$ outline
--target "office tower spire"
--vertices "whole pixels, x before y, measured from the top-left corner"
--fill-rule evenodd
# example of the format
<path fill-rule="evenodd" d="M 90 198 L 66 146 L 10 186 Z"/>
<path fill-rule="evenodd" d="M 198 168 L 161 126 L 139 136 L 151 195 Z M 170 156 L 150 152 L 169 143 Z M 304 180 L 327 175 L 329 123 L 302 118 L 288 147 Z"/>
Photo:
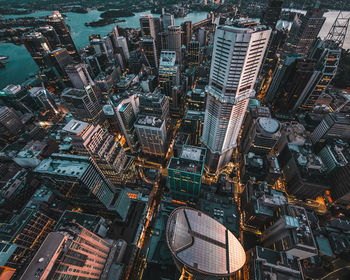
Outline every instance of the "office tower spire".
<path fill-rule="evenodd" d="M 269 38 L 271 30 L 258 26 L 253 29 L 241 27 L 243 21 L 236 21 L 234 26 L 219 26 L 215 33 L 214 45 L 210 75 L 209 80 L 209 84 L 206 89 L 207 93 L 207 101 L 203 132 L 201 140 L 208 149 L 206 165 L 210 172 L 215 172 L 220 169 L 228 163 L 232 155 L 233 150 L 236 145 L 237 140 L 243 119 L 250 97 L 255 95 L 253 88 L 266 48 Z"/>

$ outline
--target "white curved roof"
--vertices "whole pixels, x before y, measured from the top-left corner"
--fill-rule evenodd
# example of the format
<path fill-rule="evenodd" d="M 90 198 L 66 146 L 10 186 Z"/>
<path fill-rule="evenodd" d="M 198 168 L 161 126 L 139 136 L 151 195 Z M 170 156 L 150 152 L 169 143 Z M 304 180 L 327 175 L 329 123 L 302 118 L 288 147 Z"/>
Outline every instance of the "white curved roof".
<path fill-rule="evenodd" d="M 275 133 L 279 130 L 280 126 L 280 124 L 277 120 L 270 118 L 264 117 L 262 117 L 258 120 L 261 127 L 262 128 L 267 132 L 271 134 Z"/>
<path fill-rule="evenodd" d="M 167 240 L 170 249 L 175 258 L 185 265 L 191 267 L 192 269 L 204 274 L 217 275 L 222 276 L 229 275 L 240 269 L 245 264 L 246 256 L 243 247 L 233 234 L 224 226 L 216 220 L 197 210 L 185 207 L 180 207 L 173 211 L 169 218 L 167 228 Z"/>

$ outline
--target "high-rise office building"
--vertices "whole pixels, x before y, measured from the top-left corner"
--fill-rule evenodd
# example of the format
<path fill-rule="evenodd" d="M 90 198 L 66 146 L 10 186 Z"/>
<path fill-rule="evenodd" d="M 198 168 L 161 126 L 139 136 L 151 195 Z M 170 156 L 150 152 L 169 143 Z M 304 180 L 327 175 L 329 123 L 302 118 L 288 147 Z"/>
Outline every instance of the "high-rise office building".
<path fill-rule="evenodd" d="M 260 117 L 255 119 L 248 129 L 249 129 L 246 137 L 241 139 L 242 151 L 243 155 L 252 152 L 256 154 L 263 155 L 269 154 L 274 147 L 278 141 L 281 135 L 280 130 L 282 125 L 275 119 L 267 117 Z"/>
<path fill-rule="evenodd" d="M 152 116 L 139 116 L 136 121 L 134 125 L 139 142 L 141 146 L 141 150 L 146 154 L 162 157 L 166 156 L 167 148 L 167 140 L 166 121 L 160 118 Z"/>
<path fill-rule="evenodd" d="M 1 262 L 8 267 L 16 269 L 15 276 L 11 279 L 19 279 L 25 268 L 29 263 L 40 246 L 42 244 L 46 237 L 54 228 L 56 221 L 45 214 L 34 206 L 32 207 L 24 207 L 19 213 L 14 215 L 6 222 L 1 223 L 0 228 L 0 235 L 1 239 L 0 243 L 1 258 Z M 1 250 L 5 247 L 5 250 Z"/>
<path fill-rule="evenodd" d="M 156 42 L 159 35 L 160 29 L 159 23 L 159 18 L 154 18 L 152 14 L 148 14 L 146 15 L 141 15 L 140 18 L 140 24 L 142 37 L 152 37 Z"/>
<path fill-rule="evenodd" d="M 193 89 L 187 93 L 186 101 L 188 110 L 199 111 L 203 112 L 205 111 L 206 99 L 206 94 L 204 90 L 200 89 L 195 89 L 196 88 Z"/>
<path fill-rule="evenodd" d="M 118 124 L 129 148 L 130 148 L 131 152 L 136 152 L 138 144 L 136 132 L 134 126 L 139 109 L 139 100 L 135 93 L 127 98 L 114 102 L 114 108 L 116 115 Z"/>
<path fill-rule="evenodd" d="M 281 252 L 270 249 L 258 246 L 247 251 L 247 260 L 245 265 L 242 270 L 243 271 L 242 275 L 243 279 L 251 280 L 264 278 L 275 279 L 303 280 L 304 278 L 302 269 L 298 258 L 290 254 L 285 252 Z"/>
<path fill-rule="evenodd" d="M 192 39 L 192 22 L 190 21 L 185 21 L 182 25 L 182 30 L 184 33 L 184 35 L 183 46 L 184 44 L 187 49 L 189 43 Z"/>
<path fill-rule="evenodd" d="M 284 55 L 291 54 L 295 54 L 299 55 L 304 58 L 308 56 L 313 45 L 324 23 L 326 18 L 322 16 L 325 12 L 316 5 L 315 7 L 307 11 L 307 15 L 303 16 L 301 20 L 298 17 L 294 22 L 290 32 L 283 51 Z"/>
<path fill-rule="evenodd" d="M 167 32 L 169 26 L 173 26 L 174 24 L 174 15 L 169 13 L 163 13 L 161 16 L 161 20 L 163 28 L 163 31 Z"/>
<path fill-rule="evenodd" d="M 149 66 L 153 68 L 158 68 L 158 56 L 157 52 L 156 43 L 154 39 L 150 37 L 148 39 L 147 37 L 143 37 L 140 42 L 142 50 L 147 60 Z"/>
<path fill-rule="evenodd" d="M 47 39 L 39 32 L 32 32 L 24 36 L 24 44 L 29 53 L 32 57 L 35 62 L 38 66 L 40 70 L 43 70 L 46 66 L 44 59 L 45 54 L 49 53 L 52 50 L 50 44 L 49 44 Z"/>
<path fill-rule="evenodd" d="M 161 53 L 160 59 L 159 70 L 159 86 L 161 90 L 161 92 L 169 98 L 170 98 L 171 105 L 172 107 L 172 91 L 173 87 L 178 86 L 180 82 L 180 72 L 179 67 L 176 63 L 176 52 L 174 51 L 167 51 L 163 50 Z"/>
<path fill-rule="evenodd" d="M 80 57 L 77 51 L 77 50 L 70 33 L 70 29 L 66 24 L 63 17 L 62 16 L 59 11 L 54 11 L 53 15 L 49 15 L 46 19 L 47 24 L 48 24 L 54 28 L 59 38 L 61 45 L 62 48 L 66 48 L 68 52 L 76 62 L 80 62 Z"/>
<path fill-rule="evenodd" d="M 30 96 L 34 102 L 33 107 L 35 109 L 54 110 L 52 111 L 57 112 L 58 108 L 54 99 L 51 93 L 46 89 L 42 87 L 34 87 L 29 90 Z"/>
<path fill-rule="evenodd" d="M 268 91 L 264 99 L 269 103 L 272 104 L 272 108 L 277 112 L 283 114 L 287 114 L 293 112 L 297 106 L 297 103 L 299 99 L 304 93 L 309 82 L 314 76 L 314 70 L 315 62 L 301 59 L 300 56 L 291 55 L 286 57 L 281 65 L 279 65 L 275 72 L 274 77 L 271 83 Z"/>
<path fill-rule="evenodd" d="M 67 107 L 74 117 L 80 120 L 85 121 L 91 121 L 93 122 L 98 120 L 101 114 L 102 110 L 101 104 L 100 104 L 96 93 L 94 89 L 89 85 L 84 88 L 85 89 L 66 88 L 62 93 L 61 97 Z"/>
<path fill-rule="evenodd" d="M 329 182 L 327 178 L 327 168 L 320 157 L 313 152 L 307 145 L 298 144 L 292 144 L 288 143 L 281 151 L 278 156 L 278 161 L 283 172 L 286 184 L 286 189 L 287 193 L 301 199 L 310 198 L 314 199 L 318 196 L 323 195 L 325 191 L 329 188 Z"/>
<path fill-rule="evenodd" d="M 182 61 L 182 53 L 181 34 L 181 28 L 182 27 L 173 25 L 168 27 L 168 44 L 167 49 L 171 51 L 175 51 L 176 53 L 176 61 L 177 63 L 181 63 Z"/>
<path fill-rule="evenodd" d="M 113 243 L 105 240 L 99 236 L 93 233 L 77 223 L 68 223 L 60 227 L 59 231 L 52 232 L 48 235 L 29 265 L 22 275 L 21 280 L 34 279 L 76 279 L 80 278 L 91 279 L 102 279 L 103 276 L 108 274 L 111 263 L 107 260 L 114 257 Z"/>
<path fill-rule="evenodd" d="M 6 144 L 9 140 L 13 139 L 18 136 L 23 127 L 23 124 L 20 119 L 18 115 L 14 109 L 4 106 L 0 108 L 0 142 L 2 142 Z"/>
<path fill-rule="evenodd" d="M 88 156 L 80 156 L 68 154 L 52 154 L 51 157 L 44 160 L 34 169 L 34 174 L 59 197 L 67 201 L 76 207 L 80 207 L 85 212 L 94 214 L 99 213 L 121 220 L 125 220 L 127 216 L 130 204 L 130 200 L 124 190 L 116 188 L 102 173 L 100 169 L 92 162 Z"/>
<path fill-rule="evenodd" d="M 280 12 L 281 14 L 282 8 L 283 0 L 269 0 L 268 5 L 265 10 L 264 10 L 262 15 L 261 22 L 262 24 L 270 27 L 273 29 L 277 28 L 276 27 L 276 25 L 280 17 Z"/>
<path fill-rule="evenodd" d="M 323 142 L 329 138 L 333 138 L 337 137 L 341 139 L 350 139 L 350 119 L 349 115 L 341 113 L 328 113 L 323 119 L 311 134 L 311 139 L 314 144 L 319 142 Z"/>
<path fill-rule="evenodd" d="M 168 120 L 169 118 L 169 100 L 162 94 L 158 91 L 154 91 L 153 93 L 146 93 L 140 94 L 139 99 L 139 114 L 150 116 L 152 116 L 160 118 L 164 120 Z"/>
<path fill-rule="evenodd" d="M 215 172 L 223 167 L 230 161 L 239 133 L 250 97 L 254 96 L 255 92 L 253 88 L 267 45 L 271 31 L 261 26 L 253 28 L 241 28 L 241 21 L 236 21 L 234 26 L 221 26 L 217 27 L 215 34 L 213 54 L 209 82 L 207 89 L 207 101 L 203 132 L 201 140 L 208 149 L 206 165 L 210 172 Z"/>
<path fill-rule="evenodd" d="M 331 83 L 337 73 L 342 51 L 342 46 L 344 42 L 349 21 L 349 19 L 339 18 L 340 14 L 339 14 L 324 42 L 321 45 L 313 54 L 311 58 L 318 60 L 315 69 L 312 79 L 301 96 L 299 98 L 295 107 L 302 111 L 307 112 L 313 111 L 317 105 L 318 99 Z"/>
<path fill-rule="evenodd" d="M 22 113 L 32 113 L 29 107 L 31 100 L 32 101 L 26 88 L 20 85 L 16 85 L 10 84 L 3 88 L 0 92 L 0 106 L 6 106 L 11 108 Z"/>
<path fill-rule="evenodd" d="M 200 137 L 202 134 L 204 122 L 204 118 L 205 114 L 204 111 L 196 111 L 188 110 L 182 121 L 181 127 L 180 128 L 181 132 L 188 134 L 189 136 L 188 144 L 192 145 L 199 146 L 201 145 L 201 141 Z"/>
<path fill-rule="evenodd" d="M 206 149 L 204 148 L 186 145 L 185 144 L 182 148 L 181 154 L 178 158 L 174 157 L 170 159 L 168 166 L 168 185 L 172 194 L 175 199 L 179 199 L 186 200 L 193 198 L 195 199 L 199 197 L 200 193 L 202 178 L 204 170 L 204 165 L 206 153 Z"/>
<path fill-rule="evenodd" d="M 338 168 L 333 174 L 330 179 L 332 185 L 331 192 L 331 196 L 333 200 L 337 203 L 341 204 L 348 205 L 350 204 L 350 183 L 349 179 L 350 171 L 350 158 L 349 156 L 345 159 L 346 163 L 345 165 Z M 338 153 L 334 154 L 338 157 L 343 156 Z"/>
<path fill-rule="evenodd" d="M 246 225 L 248 225 L 260 230 L 264 230 L 269 224 L 269 223 L 273 218 L 274 211 L 279 207 L 288 203 L 286 195 L 282 191 L 278 191 L 268 186 L 266 182 L 257 182 L 249 180 L 241 194 L 241 207 L 245 212 L 243 223 Z"/>
<path fill-rule="evenodd" d="M 92 79 L 88 71 L 88 65 L 84 63 L 79 63 L 81 64 L 69 64 L 69 65 L 65 67 L 65 71 L 70 79 L 71 82 L 74 88 L 83 89 L 90 84 L 94 84 L 93 83 Z"/>
<path fill-rule="evenodd" d="M 199 41 L 195 40 L 191 40 L 188 44 L 187 53 L 187 60 L 190 67 L 199 65 L 200 53 L 200 45 Z"/>
<path fill-rule="evenodd" d="M 118 140 L 99 125 L 94 125 L 75 120 L 72 120 L 62 129 L 69 134 L 72 141 L 74 151 L 81 155 L 89 155 L 93 161 L 97 164 L 104 175 L 114 184 L 120 184 L 123 180 L 123 172 L 127 161 L 127 157 L 123 148 Z"/>
<path fill-rule="evenodd" d="M 127 64 L 128 60 L 129 62 L 130 57 L 129 50 L 127 42 L 127 39 L 126 38 L 122 36 L 118 36 L 117 39 L 117 43 L 119 45 L 117 46 L 121 48 Z"/>
<path fill-rule="evenodd" d="M 67 86 L 71 85 L 70 84 L 70 80 L 65 70 L 65 69 L 68 65 L 73 63 L 73 59 L 65 48 L 61 48 L 59 49 L 53 50 L 53 51 L 45 55 L 45 61 L 47 66 L 54 69 L 55 75 L 56 75 L 56 79 L 62 82 Z M 48 84 L 53 87 L 56 88 L 56 80 L 51 81 L 51 79 L 49 79 Z"/>
<path fill-rule="evenodd" d="M 314 256 L 318 254 L 316 243 L 312 231 L 309 219 L 306 211 L 304 208 L 290 204 L 285 204 L 276 209 L 272 220 L 269 227 L 262 233 L 261 239 L 264 246 L 278 251 L 283 251 L 302 260 Z"/>
<path fill-rule="evenodd" d="M 43 25 L 45 26 L 39 26 L 37 30 L 45 37 L 49 44 L 50 49 L 53 50 L 57 49 L 61 47 L 61 43 L 56 31 L 55 30 L 52 26 L 48 25 Z"/>

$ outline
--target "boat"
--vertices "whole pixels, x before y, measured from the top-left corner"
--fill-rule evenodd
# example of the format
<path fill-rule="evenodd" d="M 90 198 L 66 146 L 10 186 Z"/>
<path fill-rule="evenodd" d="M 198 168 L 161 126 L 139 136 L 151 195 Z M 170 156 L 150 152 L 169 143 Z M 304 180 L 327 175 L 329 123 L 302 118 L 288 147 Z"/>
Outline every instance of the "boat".
<path fill-rule="evenodd" d="M 8 56 L 6 56 L 0 55 L 0 61 L 3 60 L 7 60 L 8 58 Z"/>

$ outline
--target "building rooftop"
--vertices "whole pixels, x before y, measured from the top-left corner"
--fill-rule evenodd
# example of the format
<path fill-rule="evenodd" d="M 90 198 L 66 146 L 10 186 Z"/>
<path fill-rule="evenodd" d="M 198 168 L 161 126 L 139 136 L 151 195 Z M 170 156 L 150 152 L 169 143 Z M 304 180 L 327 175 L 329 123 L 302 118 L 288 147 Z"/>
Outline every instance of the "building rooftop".
<path fill-rule="evenodd" d="M 102 108 L 104 115 L 109 116 L 113 116 L 115 113 L 112 105 L 104 105 Z"/>
<path fill-rule="evenodd" d="M 61 96 L 63 97 L 67 96 L 65 97 L 83 98 L 86 94 L 86 92 L 85 91 L 81 89 L 71 88 L 65 88 L 62 93 Z"/>
<path fill-rule="evenodd" d="M 173 157 L 169 160 L 168 168 L 175 170 L 181 171 L 198 174 L 203 174 L 204 166 L 204 162 L 206 154 L 206 150 L 207 149 L 194 146 L 184 145 L 181 154 L 179 158 Z"/>
<path fill-rule="evenodd" d="M 34 171 L 40 173 L 49 173 L 53 174 L 70 176 L 80 178 L 86 171 L 90 164 L 89 157 L 85 156 L 68 155 L 62 154 L 53 154 L 52 157 L 44 160 L 36 167 Z"/>
<path fill-rule="evenodd" d="M 44 276 L 43 273 L 54 263 L 58 256 L 58 251 L 63 245 L 64 241 L 68 239 L 68 237 L 60 233 L 56 232 L 50 232 L 40 247 L 30 263 L 20 279 L 21 280 L 38 279 Z"/>
<path fill-rule="evenodd" d="M 70 210 L 65 210 L 63 214 L 62 214 L 55 227 L 56 231 L 60 229 L 62 225 L 69 223 L 77 223 L 90 231 L 103 237 L 106 235 L 107 228 L 106 228 L 108 224 L 105 219 L 99 216 L 95 215 L 78 212 L 68 211 Z"/>
<path fill-rule="evenodd" d="M 164 51 L 164 49 L 161 53 L 160 58 L 160 66 L 168 67 L 173 66 L 175 66 L 176 56 L 176 52 L 174 51 Z"/>
<path fill-rule="evenodd" d="M 273 134 L 279 131 L 280 127 L 280 123 L 276 120 L 271 118 L 263 117 L 262 117 L 258 119 L 258 122 L 261 128 L 266 132 L 270 134 Z"/>
<path fill-rule="evenodd" d="M 135 124 L 135 125 L 144 126 L 155 127 L 160 128 L 164 122 L 165 121 L 160 118 L 152 116 L 139 116 Z"/>
<path fill-rule="evenodd" d="M 181 154 L 181 158 L 186 159 L 188 159 L 198 161 L 202 161 L 203 159 L 202 152 L 203 154 L 203 149 L 195 146 L 192 146 L 184 145 Z"/>
<path fill-rule="evenodd" d="M 278 252 L 270 249 L 264 248 L 257 246 L 254 250 L 254 255 L 257 257 L 254 263 L 255 269 L 255 273 L 259 275 L 263 275 L 269 279 L 280 279 L 299 280 L 304 279 L 300 270 L 300 266 L 297 258 L 286 253 L 282 252 Z"/>
<path fill-rule="evenodd" d="M 244 250 L 242 246 L 233 234 L 217 221 L 204 213 L 197 210 L 185 207 L 180 207 L 173 211 L 168 219 L 167 228 L 167 239 L 168 245 L 173 255 L 179 262 L 195 271 L 205 275 L 212 275 L 221 277 L 231 275 L 238 270 L 244 265 L 246 258 Z"/>
<path fill-rule="evenodd" d="M 74 134 L 78 135 L 82 133 L 86 128 L 89 124 L 85 122 L 79 121 L 74 119 L 70 121 L 69 122 L 63 129 L 63 130 L 72 134 Z"/>

